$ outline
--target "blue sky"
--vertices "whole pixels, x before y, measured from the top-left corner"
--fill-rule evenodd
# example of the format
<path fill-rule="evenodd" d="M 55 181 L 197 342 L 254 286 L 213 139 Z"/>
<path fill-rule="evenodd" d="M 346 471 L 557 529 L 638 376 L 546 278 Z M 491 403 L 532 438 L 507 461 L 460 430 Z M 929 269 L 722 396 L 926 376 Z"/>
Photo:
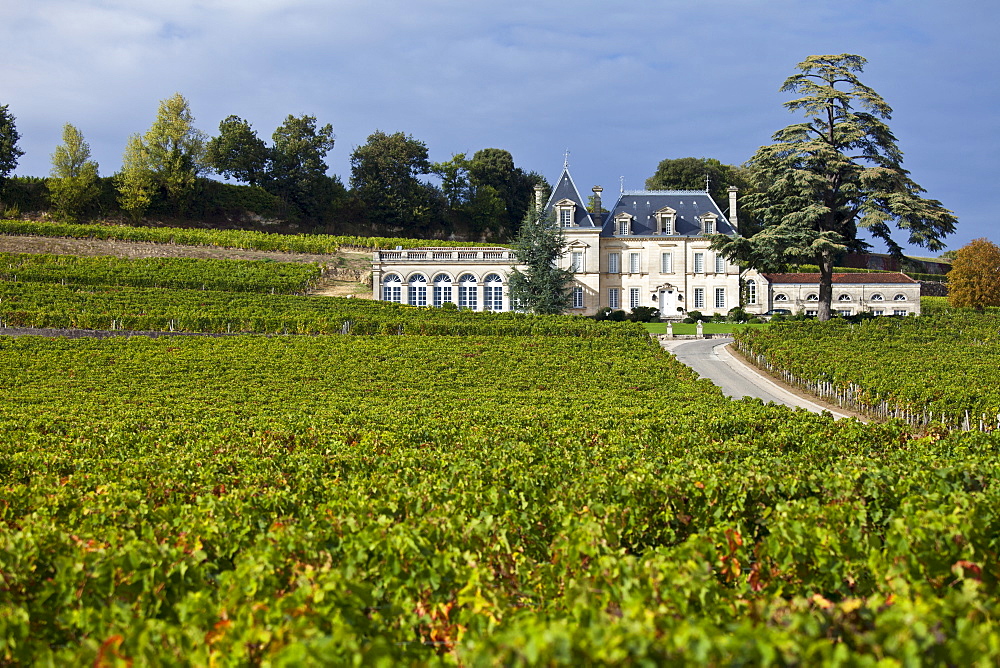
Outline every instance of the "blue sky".
<path fill-rule="evenodd" d="M 626 188 L 641 188 L 662 158 L 712 157 L 731 164 L 743 163 L 776 130 L 798 119 L 781 106 L 789 97 L 777 89 L 798 63 L 810 54 L 857 53 L 869 59 L 862 78 L 895 109 L 891 124 L 914 180 L 959 216 L 959 230 L 946 241 L 954 249 L 982 235 L 1000 243 L 994 219 L 996 185 L 1000 182 L 1000 118 L 995 70 L 1000 44 L 993 33 L 1000 22 L 1000 5 L 980 0 L 838 0 L 625 0 L 618 2 L 527 0 L 483 3 L 460 0 L 35 0 L 0 3 L 0 39 L 4 53 L 0 76 L 0 100 L 16 117 L 24 153 L 16 174 L 44 176 L 66 121 L 82 130 L 104 175 L 118 171 L 127 136 L 150 127 L 159 101 L 179 91 L 190 101 L 198 128 L 212 135 L 230 113 L 248 119 L 266 139 L 288 114 L 311 114 L 335 127 L 338 143 L 328 158 L 332 172 L 348 182 L 350 152 L 376 130 L 409 133 L 426 144 L 434 161 L 492 146 L 509 150 L 520 167 L 557 179 L 567 148 L 573 177 L 585 196 L 593 184 L 605 186 L 605 200 L 612 199 L 623 177 Z"/>

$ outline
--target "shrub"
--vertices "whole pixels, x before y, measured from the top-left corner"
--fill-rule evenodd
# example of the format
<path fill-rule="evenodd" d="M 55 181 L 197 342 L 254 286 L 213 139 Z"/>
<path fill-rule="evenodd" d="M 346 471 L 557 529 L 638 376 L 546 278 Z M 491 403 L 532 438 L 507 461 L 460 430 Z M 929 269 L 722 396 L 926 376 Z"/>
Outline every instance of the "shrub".
<path fill-rule="evenodd" d="M 634 308 L 628 318 L 630 321 L 647 323 L 659 319 L 660 315 L 659 309 L 655 307 L 645 306 L 639 306 Z"/>

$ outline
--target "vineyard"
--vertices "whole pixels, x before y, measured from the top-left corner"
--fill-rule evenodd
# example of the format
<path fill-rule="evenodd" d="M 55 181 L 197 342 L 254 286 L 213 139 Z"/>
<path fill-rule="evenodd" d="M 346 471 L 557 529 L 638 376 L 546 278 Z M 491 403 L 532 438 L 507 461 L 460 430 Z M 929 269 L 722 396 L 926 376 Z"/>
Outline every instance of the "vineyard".
<path fill-rule="evenodd" d="M 407 307 L 389 303 L 295 295 L 316 267 L 263 262 L 241 274 L 225 264 L 146 264 L 110 259 L 3 256 L 0 319 L 7 325 L 232 333 L 221 337 L 0 338 L 0 665 L 585 665 L 592 664 L 805 665 L 996 665 L 1000 658 L 1000 500 L 998 434 L 931 427 L 918 435 L 901 421 L 865 425 L 748 400 L 732 402 L 654 344 L 640 324 Z M 861 325 L 796 323 L 741 333 L 743 341 L 804 376 L 830 358 L 831 382 L 880 382 L 886 372 L 856 378 L 842 348 L 866 351 L 857 358 L 901 357 L 893 376 L 897 386 L 918 388 L 920 371 L 902 357 L 938 359 L 944 377 L 951 349 L 974 347 L 962 385 L 943 383 L 952 406 L 989 394 L 996 361 L 997 316 L 942 311 L 933 318 L 882 319 Z M 247 290 L 226 281 L 242 275 Z"/>
<path fill-rule="evenodd" d="M 0 283 L 57 283 L 64 286 L 115 286 L 213 290 L 235 292 L 294 294 L 306 292 L 322 274 L 317 264 L 267 262 L 246 260 L 170 258 L 124 259 L 113 257 L 84 257 L 65 255 L 0 253 Z"/>
<path fill-rule="evenodd" d="M 960 664 L 996 662 L 1000 519 L 995 438 L 977 434 L 913 440 L 899 425 L 865 426 L 748 401 L 731 403 L 641 337 L 335 337 L 76 340 L 29 338 L 0 340 L 2 495 L 0 545 L 4 598 L 0 608 L 1 654 L 7 661 L 73 664 L 130 660 L 142 663 L 456 662 L 465 664 L 613 662 L 810 663 L 866 656 Z"/>
<path fill-rule="evenodd" d="M 482 245 L 477 243 L 399 238 L 344 236 L 303 234 L 287 235 L 244 230 L 223 230 L 64 223 L 12 220 L 0 220 L 0 234 L 95 239 L 110 239 L 126 241 L 222 247 L 250 250 L 292 252 L 314 254 L 331 254 L 344 247 L 367 249 L 390 249 L 399 246 L 405 248 L 428 246 L 457 247 Z"/>
<path fill-rule="evenodd" d="M 848 407 L 880 417 L 891 415 L 905 418 L 916 427 L 939 421 L 955 428 L 1000 429 L 1000 387 L 997 382 L 997 371 L 1000 367 L 1000 310 L 992 309 L 980 314 L 970 310 L 953 310 L 934 307 L 929 315 L 918 318 L 877 318 L 854 324 L 837 318 L 824 323 L 811 321 L 738 332 L 735 336 L 738 349 L 761 366 L 782 372 L 786 379 L 823 395 L 837 397 Z"/>

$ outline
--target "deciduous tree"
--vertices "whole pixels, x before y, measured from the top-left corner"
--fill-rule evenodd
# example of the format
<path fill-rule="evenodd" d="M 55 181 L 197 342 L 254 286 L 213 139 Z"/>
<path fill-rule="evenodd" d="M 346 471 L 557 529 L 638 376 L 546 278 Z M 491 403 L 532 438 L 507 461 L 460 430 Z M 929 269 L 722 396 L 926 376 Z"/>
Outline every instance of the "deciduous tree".
<path fill-rule="evenodd" d="M 984 238 L 978 238 L 958 250 L 952 263 L 952 268 L 948 273 L 948 301 L 952 307 L 970 307 L 982 310 L 986 306 L 1000 306 L 1000 247 Z"/>
<path fill-rule="evenodd" d="M 741 168 L 724 164 L 713 158 L 701 158 L 687 157 L 675 159 L 665 159 L 660 162 L 654 175 L 645 180 L 646 188 L 652 190 L 671 190 L 675 189 L 696 190 L 707 190 L 721 207 L 725 207 L 728 197 L 728 187 L 734 186 L 744 190 L 747 186 L 746 177 Z"/>
<path fill-rule="evenodd" d="M 168 198 L 177 208 L 182 209 L 188 196 L 194 188 L 198 175 L 206 169 L 205 149 L 207 135 L 193 127 L 194 118 L 187 100 L 179 92 L 160 102 L 156 119 L 143 138 L 150 170 L 155 184 L 164 190 Z"/>
<path fill-rule="evenodd" d="M 206 149 L 206 159 L 213 169 L 222 176 L 255 186 L 262 185 L 268 169 L 270 151 L 265 142 L 259 138 L 250 123 L 233 114 L 219 123 L 219 134 L 208 142 Z"/>
<path fill-rule="evenodd" d="M 956 219 L 939 201 L 922 197 L 923 190 L 902 166 L 902 155 L 895 138 L 885 121 L 891 118 L 891 107 L 873 90 L 857 79 L 866 61 L 858 55 L 812 55 L 798 65 L 799 73 L 787 78 L 781 90 L 798 96 L 784 105 L 790 110 L 805 113 L 806 120 L 786 127 L 772 135 L 775 143 L 760 147 L 748 163 L 752 185 L 758 190 L 746 199 L 764 228 L 749 238 L 716 236 L 712 246 L 732 259 L 759 269 L 773 269 L 789 263 L 816 263 L 820 268 L 818 319 L 825 320 L 831 315 L 833 265 L 837 257 L 847 250 L 860 250 L 868 245 L 858 238 L 858 227 L 886 243 L 892 253 L 901 256 L 902 249 L 892 236 L 892 227 L 905 231 L 908 243 L 936 250 L 943 248 L 942 238 L 953 231 Z"/>
<path fill-rule="evenodd" d="M 0 105 L 0 193 L 2 193 L 7 178 L 17 166 L 18 160 L 23 154 L 17 144 L 20 136 L 16 128 L 15 117 L 11 114 L 7 105 Z"/>
<path fill-rule="evenodd" d="M 571 271 L 559 268 L 559 261 L 567 247 L 565 236 L 555 221 L 545 216 L 540 208 L 532 206 L 521 225 L 518 235 L 512 246 L 517 261 L 524 269 L 515 267 L 508 280 L 511 303 L 521 309 L 538 314 L 559 314 L 570 308 L 572 297 L 569 287 L 574 278 Z"/>
<path fill-rule="evenodd" d="M 153 181 L 149 165 L 149 160 L 145 146 L 140 135 L 136 134 L 129 138 L 124 152 L 121 171 L 113 178 L 119 194 L 119 206 L 134 220 L 140 220 L 152 201 Z"/>
<path fill-rule="evenodd" d="M 66 123 L 63 130 L 63 143 L 56 148 L 52 156 L 52 167 L 49 187 L 55 215 L 63 219 L 72 221 L 78 219 L 93 203 L 99 195 L 98 179 L 98 163 L 92 160 L 89 144 L 85 141 L 81 132 L 73 124 Z"/>
<path fill-rule="evenodd" d="M 532 202 L 534 185 L 545 182 L 538 174 L 526 172 L 515 166 L 511 154 L 504 149 L 488 148 L 479 150 L 469 160 L 465 154 L 455 154 L 450 161 L 431 164 L 431 172 L 441 177 L 441 189 L 447 201 L 452 218 L 459 219 L 471 234 L 487 238 L 512 239 Z"/>
<path fill-rule="evenodd" d="M 179 92 L 159 103 L 156 120 L 143 136 L 135 135 L 130 138 L 124 154 L 122 171 L 116 181 L 119 191 L 119 200 L 123 208 L 134 217 L 141 217 L 158 194 L 171 204 L 176 211 L 182 211 L 197 182 L 198 175 L 206 169 L 205 150 L 207 135 L 193 127 L 194 119 L 188 102 Z"/>
<path fill-rule="evenodd" d="M 272 135 L 273 145 L 270 150 L 270 166 L 265 176 L 264 187 L 270 192 L 281 197 L 310 219 L 318 218 L 333 195 L 334 181 L 326 174 L 328 167 L 324 157 L 336 145 L 333 127 L 330 123 L 318 128 L 316 116 L 307 115 L 297 116 L 289 115 Z"/>
<path fill-rule="evenodd" d="M 426 145 L 401 131 L 390 135 L 381 131 L 377 131 L 368 137 L 366 144 L 355 149 L 351 157 L 351 186 L 374 222 L 411 231 L 422 229 L 426 225 L 431 208 L 433 188 L 416 177 L 430 173 L 430 167 Z"/>

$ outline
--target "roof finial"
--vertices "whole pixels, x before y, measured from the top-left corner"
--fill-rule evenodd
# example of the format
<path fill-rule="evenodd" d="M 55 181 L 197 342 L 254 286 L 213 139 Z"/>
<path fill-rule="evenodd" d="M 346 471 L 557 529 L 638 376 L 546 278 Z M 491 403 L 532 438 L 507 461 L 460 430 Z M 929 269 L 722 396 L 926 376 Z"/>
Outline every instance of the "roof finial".
<path fill-rule="evenodd" d="M 568 170 L 569 166 L 569 159 L 570 151 L 568 148 L 565 150 L 564 157 L 564 170 Z"/>
<path fill-rule="evenodd" d="M 624 176 L 620 176 L 620 193 L 624 193 L 624 186 L 625 178 Z"/>
<path fill-rule="evenodd" d="M 710 190 L 710 179 L 709 174 L 710 173 L 706 172 L 705 177 L 705 192 L 709 192 Z"/>

